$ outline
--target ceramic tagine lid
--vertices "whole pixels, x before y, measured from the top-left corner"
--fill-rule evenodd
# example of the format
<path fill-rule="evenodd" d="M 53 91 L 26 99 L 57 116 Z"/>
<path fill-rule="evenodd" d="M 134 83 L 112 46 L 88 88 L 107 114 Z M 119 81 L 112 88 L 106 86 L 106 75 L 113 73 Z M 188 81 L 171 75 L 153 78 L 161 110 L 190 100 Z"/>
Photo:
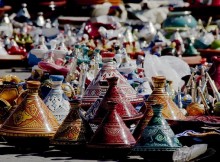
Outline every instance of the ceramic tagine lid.
<path fill-rule="evenodd" d="M 101 80 L 105 80 L 110 77 L 118 77 L 118 85 L 121 89 L 125 95 L 128 100 L 134 105 L 139 104 L 137 103 L 143 102 L 143 98 L 141 97 L 137 97 L 137 96 L 136 92 L 123 76 L 121 75 L 114 65 L 113 60 L 115 54 L 111 52 L 103 52 L 102 55 L 103 66 L 97 75 L 92 81 L 87 88 L 84 95 L 82 99 L 82 105 L 81 105 L 83 109 L 88 109 L 96 100 L 99 96 L 101 92 L 101 88 L 99 84 L 100 79 Z"/>
<path fill-rule="evenodd" d="M 17 139 L 19 137 L 37 137 L 48 138 L 52 137 L 58 128 L 58 122 L 50 111 L 38 95 L 38 91 L 40 86 L 40 82 L 38 81 L 27 81 L 27 90 L 28 92 L 26 96 L 22 102 L 17 107 L 7 119 L 3 124 L 1 128 L 0 129 L 0 134 L 4 137 L 13 137 Z M 15 140 L 18 141 L 19 143 L 19 140 Z"/>
<path fill-rule="evenodd" d="M 51 142 L 52 144 L 57 145 L 66 145 L 64 146 L 71 145 L 76 145 L 74 146 L 84 145 L 89 141 L 93 134 L 93 132 L 91 128 L 87 122 L 80 116 L 82 115 L 80 111 L 79 104 L 80 106 L 80 100 L 70 100 L 71 108 L 70 112 L 62 123 L 58 129 Z"/>
<path fill-rule="evenodd" d="M 153 116 L 146 127 L 144 129 L 140 138 L 137 142 L 133 149 L 133 151 L 141 153 L 146 154 L 146 158 L 149 154 L 147 153 L 152 152 L 159 152 L 157 153 L 164 152 L 174 151 L 178 148 L 182 147 L 181 143 L 179 141 L 165 119 L 162 116 L 161 112 L 163 108 L 163 104 L 153 104 L 152 107 L 154 115 Z"/>
<path fill-rule="evenodd" d="M 146 106 L 145 110 L 144 115 L 139 122 L 133 132 L 133 135 L 136 140 L 138 140 L 141 136 L 142 133 L 144 129 L 148 124 L 153 115 L 153 110 L 151 106 L 151 105 L 156 103 L 158 101 L 154 100 L 149 100 L 145 101 L 145 108 Z"/>
<path fill-rule="evenodd" d="M 44 102 L 48 107 L 54 115 L 59 123 L 61 124 L 68 114 L 70 109 L 70 105 L 68 97 L 65 94 L 61 86 L 64 78 L 62 75 L 50 75 L 49 78 L 51 79 L 52 83 L 52 88 L 47 96 L 45 97 Z"/>
<path fill-rule="evenodd" d="M 186 118 L 179 108 L 177 106 L 170 96 L 165 92 L 165 90 L 166 78 L 163 76 L 154 76 L 156 77 L 152 77 L 153 82 L 154 86 L 153 92 L 152 93 L 148 98 L 148 100 L 156 100 L 158 104 L 162 104 L 164 107 L 162 111 L 163 117 L 167 119 L 178 120 L 184 119 Z"/>
<path fill-rule="evenodd" d="M 118 85 L 118 77 L 109 77 L 111 78 L 107 78 L 107 79 L 109 86 L 109 87 L 98 108 L 95 112 L 90 112 L 94 114 L 92 114 L 90 119 L 88 120 L 92 123 L 101 123 L 101 122 L 105 116 L 108 111 L 106 108 L 107 106 L 108 108 L 108 101 L 115 101 L 113 102 L 117 103 L 116 110 L 118 114 L 123 120 L 123 121 L 127 123 L 127 122 L 136 121 L 140 119 L 143 115 L 142 113 L 138 113 L 130 102 L 130 101 L 126 99 L 126 97 Z"/>
<path fill-rule="evenodd" d="M 126 148 L 131 148 L 136 142 L 130 131 L 123 121 L 121 117 L 118 114 L 116 110 L 118 104 L 112 101 L 109 101 L 108 103 L 108 107 L 109 111 L 108 112 L 104 118 L 102 122 L 99 126 L 88 145 L 88 147 L 93 148 L 113 149 L 117 149 L 117 148 L 121 149 Z"/>

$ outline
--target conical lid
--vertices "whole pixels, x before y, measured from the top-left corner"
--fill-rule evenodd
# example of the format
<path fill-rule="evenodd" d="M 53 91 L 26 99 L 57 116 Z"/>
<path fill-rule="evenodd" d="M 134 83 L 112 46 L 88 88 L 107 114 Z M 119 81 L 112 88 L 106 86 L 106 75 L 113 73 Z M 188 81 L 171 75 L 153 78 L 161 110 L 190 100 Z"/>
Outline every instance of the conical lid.
<path fill-rule="evenodd" d="M 134 130 L 133 135 L 136 140 L 138 140 L 140 137 L 142 133 L 142 132 L 144 129 L 148 124 L 153 115 L 153 111 L 151 105 L 156 103 L 156 100 L 147 100 L 146 102 L 145 100 L 145 105 L 146 109 L 145 110 L 144 115 L 139 122 Z"/>
<path fill-rule="evenodd" d="M 161 113 L 163 106 L 162 104 L 153 104 L 152 107 L 154 114 L 148 124 L 143 131 L 141 136 L 137 143 L 136 144 L 133 150 L 138 152 L 147 151 L 173 151 L 182 146 L 181 144 L 168 124 L 164 118 L 163 118 Z"/>
<path fill-rule="evenodd" d="M 93 134 L 93 132 L 91 128 L 87 122 L 81 117 L 81 114 L 79 106 L 80 102 L 79 100 L 70 100 L 71 108 L 70 112 L 62 123 L 58 129 L 51 142 L 52 144 L 59 145 L 76 145 L 85 144 L 89 141 Z"/>
<path fill-rule="evenodd" d="M 114 65 L 113 60 L 115 54 L 111 52 L 104 52 L 103 51 L 102 56 L 103 65 L 101 69 L 98 73 L 97 75 L 92 81 L 87 88 L 84 95 L 82 99 L 82 105 L 81 105 L 83 109 L 88 109 L 96 100 L 99 96 L 101 92 L 101 88 L 99 84 L 100 79 L 101 80 L 105 80 L 110 77 L 118 77 L 118 85 L 124 93 L 125 94 L 127 99 L 133 104 L 136 104 L 144 101 L 142 97 L 137 97 L 136 92 L 123 76 L 121 75 Z"/>
<path fill-rule="evenodd" d="M 108 107 L 109 111 L 108 112 L 104 118 L 102 122 L 99 126 L 92 138 L 89 144 L 89 147 L 100 148 L 129 148 L 133 146 L 136 142 L 130 131 L 116 111 L 117 103 L 113 102 L 114 101 L 109 101 L 108 104 L 109 104 Z"/>
<path fill-rule="evenodd" d="M 107 79 L 109 86 L 109 87 L 106 93 L 101 102 L 98 106 L 97 110 L 95 111 L 89 112 L 93 113 L 90 118 L 89 121 L 92 123 L 101 123 L 101 122 L 105 116 L 108 111 L 107 107 L 108 107 L 107 103 L 109 102 L 107 101 L 113 101 L 118 104 L 117 105 L 116 110 L 118 114 L 123 120 L 124 121 L 139 120 L 143 115 L 142 113 L 138 113 L 130 102 L 130 101 L 126 99 L 126 97 L 118 85 L 118 77 L 109 77 L 111 78 L 107 78 Z"/>
<path fill-rule="evenodd" d="M 53 115 L 38 95 L 38 91 L 40 86 L 40 82 L 38 81 L 27 81 L 27 86 L 28 92 L 25 98 L 12 113 L 3 124 L 1 128 L 0 129 L 0 134 L 4 136 L 26 137 L 52 137 L 58 128 L 58 124 L 57 121 Z"/>
<path fill-rule="evenodd" d="M 167 119 L 177 120 L 181 119 L 185 119 L 186 118 L 180 109 L 181 108 L 178 108 L 174 101 L 172 99 L 165 91 L 166 78 L 163 76 L 154 76 L 156 77 L 152 77 L 153 82 L 154 86 L 153 92 L 152 93 L 148 98 L 148 100 L 156 100 L 158 104 L 162 104 L 164 107 L 162 111 L 163 117 Z"/>

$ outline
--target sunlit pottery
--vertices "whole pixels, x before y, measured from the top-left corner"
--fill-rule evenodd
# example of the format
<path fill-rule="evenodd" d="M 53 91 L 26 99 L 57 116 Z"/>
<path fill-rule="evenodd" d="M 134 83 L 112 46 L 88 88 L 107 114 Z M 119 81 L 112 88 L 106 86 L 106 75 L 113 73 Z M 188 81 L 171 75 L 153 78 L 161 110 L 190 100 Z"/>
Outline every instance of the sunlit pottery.
<path fill-rule="evenodd" d="M 44 98 L 44 102 L 51 111 L 57 120 L 59 124 L 61 124 L 68 114 L 70 109 L 70 105 L 69 100 L 62 89 L 62 87 L 61 87 L 64 77 L 61 75 L 50 75 L 50 78 L 52 82 L 52 86 L 50 91 L 46 97 Z"/>
<path fill-rule="evenodd" d="M 145 101 L 145 106 L 146 108 L 144 112 L 144 115 L 138 123 L 136 127 L 133 132 L 133 135 L 136 140 L 138 140 L 140 138 L 143 131 L 146 126 L 147 126 L 153 115 L 153 110 L 151 106 L 151 105 L 156 103 L 156 100 L 149 100 Z"/>
<path fill-rule="evenodd" d="M 1 98 L 0 99 L 0 127 L 1 125 L 9 116 L 12 109 L 12 106 L 9 104 L 11 103 L 9 103 L 5 100 Z"/>
<path fill-rule="evenodd" d="M 182 147 L 182 145 L 177 138 L 167 122 L 163 117 L 162 114 L 163 105 L 161 104 L 153 104 L 152 106 L 151 104 L 153 111 L 153 115 L 148 124 L 144 129 L 141 135 L 141 136 L 134 147 L 133 150 L 135 152 L 146 159 L 159 159 L 166 158 L 167 161 L 170 161 L 172 158 L 172 153 L 177 149 L 181 147 Z"/>
<path fill-rule="evenodd" d="M 148 97 L 148 100 L 156 100 L 158 104 L 162 104 L 164 107 L 162 111 L 163 117 L 166 119 L 171 119 L 176 120 L 185 119 L 185 117 L 184 115 L 174 102 L 172 99 L 165 91 L 166 78 L 163 76 L 154 76 L 156 77 L 152 77 L 154 87 L 153 90 L 152 94 Z"/>
<path fill-rule="evenodd" d="M 88 86 L 82 98 L 82 108 L 86 110 L 94 103 L 99 96 L 101 92 L 101 88 L 98 81 L 105 80 L 110 77 L 118 77 L 118 85 L 126 97 L 134 106 L 141 102 L 143 102 L 143 98 L 141 97 L 137 97 L 137 96 L 136 92 L 125 78 L 117 71 L 115 65 L 114 67 L 113 59 L 115 54 L 111 52 L 103 52 L 102 55 L 103 66 L 102 67 L 95 78 L 92 81 Z"/>
<path fill-rule="evenodd" d="M 47 62 L 43 61 L 42 61 L 38 62 L 39 69 L 40 68 L 45 71 L 49 72 L 50 74 L 57 75 L 62 75 L 66 76 L 68 74 L 69 70 L 69 69 L 64 66 L 58 65 L 57 65 L 54 63 Z"/>
<path fill-rule="evenodd" d="M 197 22 L 195 18 L 192 16 L 190 11 L 175 11 L 173 12 L 169 12 L 166 19 L 165 20 L 162 25 L 162 27 L 166 30 L 170 30 L 175 31 L 177 29 L 183 30 L 187 30 L 187 28 L 195 28 L 197 26 Z"/>
<path fill-rule="evenodd" d="M 5 82 L 1 85 L 0 86 L 0 98 L 6 100 L 11 106 L 15 105 L 16 101 L 15 101 L 19 95 L 23 92 L 23 88 L 22 85 L 13 83 L 14 82 Z"/>
<path fill-rule="evenodd" d="M 196 116 L 205 115 L 205 109 L 203 104 L 195 103 L 197 102 L 193 102 L 189 104 L 189 106 L 188 104 L 186 108 L 187 114 L 187 115 L 192 116 Z"/>
<path fill-rule="evenodd" d="M 11 114 L 7 119 L 2 125 L 0 129 L 0 133 L 5 140 L 11 145 L 15 145 L 22 148 L 26 148 L 29 147 L 34 149 L 39 147 L 41 148 L 48 147 L 49 140 L 54 134 L 58 128 L 58 124 L 56 119 L 38 95 L 38 91 L 40 86 L 40 81 L 27 81 L 27 85 L 28 93 L 24 99 Z"/>
<path fill-rule="evenodd" d="M 86 117 L 87 115 L 88 117 L 89 122 L 97 124 L 100 124 L 107 113 L 108 111 L 107 106 L 108 108 L 108 102 L 111 101 L 115 101 L 113 102 L 117 103 L 116 110 L 117 113 L 128 126 L 132 123 L 134 123 L 140 120 L 140 117 L 141 119 L 143 115 L 142 113 L 138 113 L 130 102 L 130 101 L 126 99 L 125 95 L 122 91 L 118 85 L 118 77 L 109 77 L 111 78 L 107 78 L 107 79 L 109 86 L 109 87 L 101 101 L 100 104 L 96 104 L 95 110 L 94 108 L 93 111 L 88 110 L 88 113 L 86 113 Z"/>
<path fill-rule="evenodd" d="M 89 151 L 94 151 L 94 153 L 107 155 L 116 156 L 126 155 L 134 145 L 136 142 L 130 131 L 116 111 L 117 105 L 115 102 L 109 101 L 108 104 L 108 108 L 109 110 L 102 122 L 99 126 L 88 145 L 89 146 L 87 147 L 92 149 Z"/>
<path fill-rule="evenodd" d="M 90 126 L 89 127 L 89 123 L 82 118 L 80 110 L 80 100 L 70 100 L 71 108 L 70 112 L 60 126 L 57 131 L 53 138 L 52 137 L 51 143 L 59 148 L 65 149 L 69 151 L 71 151 L 71 149 L 74 149 L 76 151 L 80 149 L 81 148 L 85 149 L 85 146 L 89 141 L 93 134 L 93 132 Z"/>

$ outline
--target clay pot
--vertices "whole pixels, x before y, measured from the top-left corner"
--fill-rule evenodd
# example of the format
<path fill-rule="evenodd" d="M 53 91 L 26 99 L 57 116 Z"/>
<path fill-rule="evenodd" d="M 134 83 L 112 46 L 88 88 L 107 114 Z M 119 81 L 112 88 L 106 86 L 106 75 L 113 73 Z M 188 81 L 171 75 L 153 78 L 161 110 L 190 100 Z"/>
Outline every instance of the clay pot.
<path fill-rule="evenodd" d="M 102 55 L 103 66 L 102 67 L 97 75 L 88 86 L 82 99 L 82 105 L 81 105 L 84 110 L 88 110 L 89 107 L 96 101 L 99 96 L 101 92 L 101 88 L 98 81 L 105 80 L 110 77 L 118 77 L 118 85 L 125 95 L 127 99 L 131 102 L 133 106 L 135 106 L 140 103 L 143 102 L 143 98 L 141 97 L 137 97 L 137 96 L 136 92 L 128 82 L 118 71 L 114 65 L 113 60 L 115 54 L 111 52 L 103 52 Z"/>
<path fill-rule="evenodd" d="M 164 107 L 162 111 L 163 117 L 167 119 L 171 119 L 176 120 L 184 119 L 186 118 L 179 108 L 177 106 L 173 100 L 171 98 L 165 91 L 166 78 L 163 76 L 155 76 L 157 77 L 152 77 L 153 82 L 154 86 L 152 94 L 148 97 L 148 100 L 156 100 L 158 104 L 162 104 Z"/>
<path fill-rule="evenodd" d="M 108 108 L 109 110 L 102 122 L 99 126 L 88 145 L 88 149 L 89 148 L 98 154 L 100 153 L 105 154 L 119 155 L 124 153 L 128 153 L 132 147 L 136 142 L 130 131 L 116 111 L 118 104 L 112 101 L 108 101 Z"/>
<path fill-rule="evenodd" d="M 28 91 L 27 95 L 24 99 L 11 114 L 7 119 L 2 125 L 0 129 L 0 133 L 5 140 L 11 145 L 15 145 L 24 148 L 29 147 L 33 148 L 44 147 L 49 147 L 49 139 L 53 136 L 56 131 L 58 127 L 57 121 L 51 112 L 38 95 L 38 91 L 40 86 L 40 82 L 36 81 L 27 81 L 27 87 Z"/>
<path fill-rule="evenodd" d="M 151 105 L 156 103 L 156 100 L 147 100 L 146 102 L 145 100 L 145 105 L 146 109 L 145 110 L 144 115 L 139 122 L 133 132 L 133 135 L 136 140 L 138 140 L 141 136 L 142 133 L 144 129 L 148 124 L 153 115 L 153 111 Z"/>
<path fill-rule="evenodd" d="M 68 98 L 65 94 L 61 87 L 64 77 L 61 75 L 50 75 L 50 78 L 52 82 L 52 88 L 47 96 L 45 97 L 44 102 L 48 107 L 54 115 L 58 122 L 61 124 L 68 114 L 70 109 L 70 104 L 68 100 Z"/>
<path fill-rule="evenodd" d="M 88 143 L 93 134 L 93 132 L 88 122 L 84 120 L 81 116 L 80 107 L 80 101 L 78 100 L 70 100 L 71 108 L 70 112 L 62 123 L 58 129 L 56 133 L 50 143 L 60 148 L 70 151 L 73 149 L 76 151 L 81 149 L 85 149 L 85 144 Z"/>
<path fill-rule="evenodd" d="M 117 105 L 116 110 L 118 114 L 127 125 L 128 126 L 132 123 L 136 121 L 139 121 L 141 117 L 142 119 L 143 114 L 142 113 L 138 113 L 130 102 L 126 97 L 124 93 L 123 93 L 121 89 L 118 85 L 118 77 L 109 77 L 111 78 L 107 78 L 107 79 L 109 86 L 109 87 L 106 93 L 96 111 L 88 111 L 93 114 L 91 116 L 90 114 L 89 122 L 97 124 L 100 124 L 103 119 L 109 110 L 105 108 L 109 107 L 108 106 L 108 101 L 113 101 L 118 104 Z"/>
<path fill-rule="evenodd" d="M 137 142 L 133 149 L 134 153 L 135 152 L 146 159 L 150 159 L 152 158 L 159 159 L 157 158 L 161 159 L 164 157 L 162 156 L 166 157 L 167 162 L 168 161 L 172 159 L 172 153 L 178 148 L 182 147 L 181 143 L 178 140 L 174 133 L 165 119 L 163 118 L 162 113 L 163 105 L 161 104 L 153 104 L 152 107 L 154 115 L 153 116 L 146 127 L 144 129 L 140 138 Z"/>

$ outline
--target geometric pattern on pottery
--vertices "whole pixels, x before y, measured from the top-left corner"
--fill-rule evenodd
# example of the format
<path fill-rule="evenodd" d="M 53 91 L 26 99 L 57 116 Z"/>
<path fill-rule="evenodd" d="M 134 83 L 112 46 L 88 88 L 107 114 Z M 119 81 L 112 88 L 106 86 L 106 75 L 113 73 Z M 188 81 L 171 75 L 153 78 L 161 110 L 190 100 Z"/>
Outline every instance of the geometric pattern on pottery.
<path fill-rule="evenodd" d="M 159 104 L 161 104 L 165 107 L 162 110 L 163 117 L 166 119 L 171 119 L 175 120 L 180 119 L 185 119 L 185 117 L 178 107 L 177 106 L 168 95 L 150 95 L 149 98 L 149 100 L 157 100 L 155 101 Z"/>
<path fill-rule="evenodd" d="M 93 134 L 93 133 L 88 123 L 81 117 L 81 113 L 79 107 L 79 103 L 78 105 L 75 103 L 71 103 L 71 107 L 72 107 L 69 114 L 67 116 L 62 123 L 55 134 L 51 142 L 53 144 L 60 145 L 64 144 L 65 145 L 77 145 L 84 144 L 89 141 L 89 140 Z"/>
<path fill-rule="evenodd" d="M 175 135 L 171 128 L 166 121 L 161 113 L 161 112 L 163 108 L 162 104 L 156 104 L 151 106 L 154 112 L 154 114 L 153 116 L 146 127 L 144 129 L 140 137 L 133 150 L 142 152 L 143 151 L 173 151 L 182 146 L 181 144 Z"/>
<path fill-rule="evenodd" d="M 61 89 L 51 89 L 51 90 L 47 96 L 45 97 L 44 102 L 48 107 L 51 111 L 57 120 L 60 125 L 68 114 L 70 109 L 70 105 L 69 101 L 65 99 L 63 90 Z"/>
<path fill-rule="evenodd" d="M 11 116 L 9 116 L 0 129 L 0 133 L 3 135 L 10 136 L 28 136 L 32 137 L 37 136 L 53 136 L 58 127 L 58 123 L 53 115 L 43 102 L 39 96 L 32 96 L 28 94 L 24 99 L 12 113 Z"/>
<path fill-rule="evenodd" d="M 118 114 L 115 109 L 117 107 L 114 105 L 110 105 L 112 106 L 108 113 L 105 116 L 102 122 L 98 127 L 89 144 L 89 146 L 92 146 L 98 148 L 106 148 L 108 147 L 113 148 L 122 147 L 120 148 L 126 147 L 130 147 L 136 143 L 136 142 L 127 126 L 125 124 L 122 119 Z"/>
<path fill-rule="evenodd" d="M 105 62 L 102 68 L 97 75 L 88 86 L 82 99 L 82 107 L 85 105 L 95 102 L 98 97 L 100 96 L 101 92 L 101 88 L 99 82 L 99 81 L 106 80 L 110 77 L 118 77 L 118 85 L 123 92 L 126 96 L 126 98 L 130 101 L 138 102 L 142 102 L 143 100 L 142 98 L 138 98 L 136 92 L 128 82 L 125 78 L 125 77 L 121 75 L 117 69 L 115 67 L 112 62 L 107 62 L 106 64 Z"/>

